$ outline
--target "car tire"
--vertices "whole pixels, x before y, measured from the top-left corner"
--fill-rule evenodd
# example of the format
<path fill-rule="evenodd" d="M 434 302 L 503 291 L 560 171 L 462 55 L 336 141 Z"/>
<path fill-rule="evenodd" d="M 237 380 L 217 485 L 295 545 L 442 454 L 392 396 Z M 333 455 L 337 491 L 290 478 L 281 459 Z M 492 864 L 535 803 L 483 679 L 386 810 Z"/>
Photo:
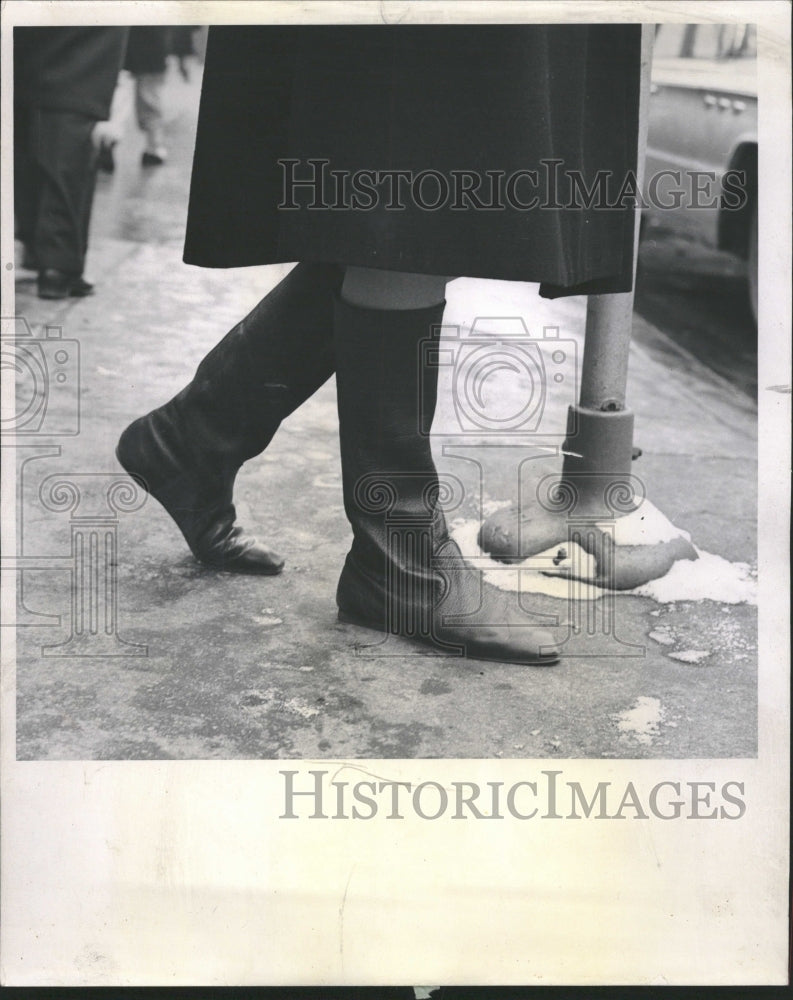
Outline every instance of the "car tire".
<path fill-rule="evenodd" d="M 758 310 L 758 217 L 757 203 L 755 202 L 752 211 L 749 227 L 747 250 L 747 280 L 749 301 L 754 321 L 757 326 Z"/>

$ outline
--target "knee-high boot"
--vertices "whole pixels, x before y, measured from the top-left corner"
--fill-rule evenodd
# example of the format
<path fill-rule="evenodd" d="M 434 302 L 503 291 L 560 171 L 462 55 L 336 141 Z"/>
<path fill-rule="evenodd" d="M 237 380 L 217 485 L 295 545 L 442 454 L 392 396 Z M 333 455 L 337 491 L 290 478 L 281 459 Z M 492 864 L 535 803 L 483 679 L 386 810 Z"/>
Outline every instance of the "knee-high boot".
<path fill-rule="evenodd" d="M 134 422 L 121 435 L 116 454 L 121 464 L 161 503 L 179 527 L 195 557 L 207 565 L 227 571 L 266 574 L 280 573 L 284 560 L 234 523 L 233 484 L 240 466 L 268 446 L 281 421 L 307 399 L 331 376 L 335 367 L 333 336 L 333 301 L 343 279 L 343 268 L 335 265 L 304 263 L 297 265 L 201 362 L 191 383 L 169 402 Z"/>
<path fill-rule="evenodd" d="M 480 573 L 467 565 L 449 533 L 437 499 L 440 486 L 426 432 L 435 410 L 438 367 L 421 365 L 421 342 L 442 319 L 443 303 L 427 309 L 382 311 L 363 308 L 336 301 L 336 366 L 345 511 L 353 529 L 353 542 L 338 584 L 337 599 L 340 619 L 445 647 L 454 647 L 470 657 L 543 665 L 555 663 L 559 655 L 551 633 L 528 624 L 503 592 L 481 580 Z"/>

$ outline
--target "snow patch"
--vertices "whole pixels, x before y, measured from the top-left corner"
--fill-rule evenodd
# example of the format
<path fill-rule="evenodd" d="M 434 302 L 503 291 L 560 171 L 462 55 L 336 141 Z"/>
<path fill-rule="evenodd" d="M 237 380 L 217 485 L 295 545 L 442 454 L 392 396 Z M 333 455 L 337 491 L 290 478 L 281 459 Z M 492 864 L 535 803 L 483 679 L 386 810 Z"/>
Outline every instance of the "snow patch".
<path fill-rule="evenodd" d="M 694 649 L 669 653 L 669 658 L 682 662 L 687 663 L 697 664 L 711 655 L 711 652 L 707 650 L 692 650 Z"/>
<path fill-rule="evenodd" d="M 286 700 L 281 693 L 273 688 L 269 688 L 264 691 L 253 689 L 247 692 L 240 701 L 246 709 L 251 709 L 259 713 L 266 713 L 274 710 L 291 713 L 307 721 L 319 715 L 320 710 L 307 704 L 296 696 Z"/>
<path fill-rule="evenodd" d="M 479 546 L 477 541 L 480 525 L 478 521 L 455 521 L 450 527 L 450 532 L 465 558 L 471 560 L 477 568 L 481 570 L 485 581 L 503 590 L 528 593 L 538 593 L 566 600 L 570 593 L 570 584 L 566 578 L 543 575 L 542 568 L 550 569 L 568 567 L 576 576 L 593 577 L 595 570 L 595 559 L 576 544 L 557 546 L 520 563 L 512 565 L 501 563 L 489 557 Z M 582 582 L 576 582 L 575 587 L 576 595 L 582 599 L 593 600 L 603 596 L 604 589 Z M 566 558 L 554 565 L 560 549 L 565 549 Z"/>
<path fill-rule="evenodd" d="M 511 501 L 505 500 L 487 500 L 482 502 L 482 513 L 484 517 L 489 517 L 498 511 L 512 506 Z"/>
<path fill-rule="evenodd" d="M 294 697 L 284 702 L 283 706 L 285 710 L 290 712 L 306 720 L 316 717 L 320 714 L 319 709 L 314 708 L 307 705 L 298 699 Z"/>
<path fill-rule="evenodd" d="M 260 614 L 251 616 L 255 623 L 265 627 L 274 627 L 283 624 L 283 620 L 274 614 L 273 609 L 265 608 Z"/>
<path fill-rule="evenodd" d="M 663 718 L 663 710 L 660 700 L 652 697 L 640 696 L 633 707 L 613 717 L 617 720 L 617 727 L 621 734 L 621 738 L 627 741 L 631 741 L 644 745 L 650 745 L 655 737 L 659 736 L 659 725 Z"/>
<path fill-rule="evenodd" d="M 607 593 L 605 589 L 582 581 L 596 576 L 596 560 L 579 546 L 565 542 L 520 563 L 506 564 L 492 559 L 480 548 L 477 539 L 480 527 L 479 520 L 457 520 L 450 525 L 450 532 L 464 556 L 482 571 L 484 580 L 502 590 L 541 594 L 567 600 L 573 592 L 577 600 L 595 600 Z M 730 561 L 695 547 L 698 560 L 677 560 L 665 576 L 629 591 L 616 591 L 620 594 L 648 597 L 660 604 L 709 600 L 725 604 L 757 604 L 757 582 L 755 573 L 747 563 Z M 650 505 L 646 508 L 657 513 L 647 515 L 645 522 L 635 522 L 622 530 L 619 545 L 653 544 L 669 539 L 667 524 L 675 533 L 670 537 L 689 537 Z M 546 576 L 543 571 L 565 569 L 578 578 L 572 588 L 566 577 Z M 633 513 L 615 523 L 635 517 Z M 564 551 L 564 558 L 559 558 L 560 550 Z"/>
<path fill-rule="evenodd" d="M 659 510 L 649 500 L 644 499 L 635 511 L 611 521 L 597 525 L 606 533 L 613 531 L 614 542 L 618 546 L 635 546 L 652 545 L 673 541 L 681 536 L 690 542 L 690 534 L 677 527 Z"/>
<path fill-rule="evenodd" d="M 707 599 L 724 604 L 757 604 L 757 580 L 748 564 L 740 562 L 732 563 L 720 556 L 697 549 L 698 557 L 696 561 L 682 560 L 675 563 L 664 577 L 651 581 L 628 593 L 651 598 L 663 604 L 679 601 L 699 601 Z"/>
<path fill-rule="evenodd" d="M 653 639 L 656 642 L 663 645 L 673 645 L 675 641 L 674 637 L 666 630 L 662 629 L 658 629 L 649 632 L 649 638 Z"/>

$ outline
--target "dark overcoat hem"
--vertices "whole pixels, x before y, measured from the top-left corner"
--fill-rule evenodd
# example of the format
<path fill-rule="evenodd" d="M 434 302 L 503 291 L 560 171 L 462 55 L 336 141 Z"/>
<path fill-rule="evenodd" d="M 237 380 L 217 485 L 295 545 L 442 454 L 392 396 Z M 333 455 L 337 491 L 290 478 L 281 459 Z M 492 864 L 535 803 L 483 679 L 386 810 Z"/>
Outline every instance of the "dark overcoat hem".
<path fill-rule="evenodd" d="M 632 277 L 616 277 L 610 273 L 595 274 L 585 280 L 566 286 L 544 280 L 540 277 L 527 277 L 524 270 L 518 267 L 506 274 L 503 264 L 491 269 L 477 269 L 477 273 L 463 273 L 463 269 L 451 267 L 441 270 L 424 271 L 407 269 L 407 273 L 428 274 L 440 274 L 451 279 L 461 277 L 495 280 L 504 280 L 540 284 L 540 296 L 547 298 L 581 295 L 597 295 L 630 292 L 633 287 Z M 382 263 L 369 257 L 360 257 L 356 259 L 339 260 L 330 256 L 314 255 L 308 257 L 302 256 L 299 261 L 289 255 L 278 255 L 270 257 L 265 261 L 239 260 L 230 263 L 226 254 L 220 261 L 201 255 L 197 257 L 186 252 L 182 257 L 184 264 L 218 270 L 301 262 L 324 263 L 393 271 L 406 269 Z"/>
<path fill-rule="evenodd" d="M 381 201 L 370 211 L 282 211 L 282 162 L 324 160 L 340 171 L 431 170 L 449 177 L 455 170 L 496 171 L 536 170 L 553 159 L 590 181 L 598 170 L 620 179 L 636 169 L 640 32 L 639 25 L 457 25 L 392 26 L 245 26 L 210 30 L 191 187 L 184 257 L 186 263 L 223 268 L 298 261 L 316 261 L 403 272 L 539 282 L 547 296 L 628 291 L 632 285 L 634 214 L 632 210 L 552 209 L 526 213 L 508 205 L 507 212 L 426 212 L 411 204 L 406 211 L 389 211 Z"/>

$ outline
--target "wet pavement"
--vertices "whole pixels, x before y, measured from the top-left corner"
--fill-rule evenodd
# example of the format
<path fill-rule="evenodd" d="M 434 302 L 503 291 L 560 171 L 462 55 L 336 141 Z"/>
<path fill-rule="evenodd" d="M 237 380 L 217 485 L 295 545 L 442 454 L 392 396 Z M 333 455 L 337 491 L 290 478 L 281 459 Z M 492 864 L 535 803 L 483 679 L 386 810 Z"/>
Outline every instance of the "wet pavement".
<path fill-rule="evenodd" d="M 114 156 L 116 170 L 111 174 L 99 172 L 92 216 L 92 240 L 107 238 L 125 241 L 181 245 L 184 235 L 200 86 L 201 66 L 194 60 L 188 60 L 190 80 L 185 81 L 177 71 L 174 63 L 170 63 L 164 95 L 164 113 L 168 138 L 168 160 L 165 166 L 142 167 L 140 162 L 144 146 L 143 134 L 137 129 L 134 119 L 132 78 L 126 72 L 122 75 L 113 108 L 113 123 L 122 135 Z"/>
<path fill-rule="evenodd" d="M 288 266 L 217 271 L 186 267 L 180 259 L 198 81 L 186 84 L 173 74 L 169 82 L 171 159 L 160 169 L 139 166 L 142 139 L 130 127 L 117 151 L 117 172 L 101 179 L 95 205 L 88 273 L 98 284 L 94 298 L 63 303 L 38 300 L 31 274 L 18 276 L 16 310 L 39 336 L 46 325 L 79 344 L 79 433 L 63 435 L 76 406 L 68 391 L 52 397 L 44 426 L 19 446 L 22 579 L 17 675 L 17 748 L 21 759 L 544 757 L 752 757 L 757 749 L 757 608 L 722 588 L 671 601 L 629 594 L 597 601 L 570 601 L 566 590 L 529 596 L 531 612 L 554 620 L 566 654 L 558 667 L 543 669 L 429 655 L 418 647 L 337 622 L 333 593 L 351 534 L 343 513 L 333 379 L 285 423 L 264 455 L 245 465 L 235 495 L 239 517 L 288 559 L 279 578 L 249 578 L 210 572 L 195 563 L 168 517 L 154 501 L 135 496 L 113 455 L 118 434 L 131 419 L 166 400 L 189 379 L 202 355 L 277 282 Z M 711 282 L 671 294 L 676 282 L 657 243 L 649 250 L 637 312 L 628 392 L 643 455 L 634 468 L 653 503 L 703 551 L 721 557 L 740 598 L 750 592 L 756 559 L 756 411 L 752 394 L 752 341 L 736 316 L 726 351 L 736 361 L 714 368 L 691 353 L 714 338 L 723 317 L 715 313 L 709 335 L 686 303 L 724 307 Z M 443 381 L 433 443 L 439 469 L 459 478 L 466 498 L 449 517 L 458 529 L 517 496 L 515 450 L 476 451 L 478 465 L 459 446 L 449 380 Z M 552 324 L 581 351 L 585 300 L 540 300 L 535 286 L 461 279 L 449 285 L 445 322 L 469 329 L 477 316 L 524 315 L 532 332 Z M 82 545 L 109 546 L 94 580 L 81 579 L 75 554 Z M 559 456 L 545 453 L 532 464 L 533 476 L 559 472 Z M 567 399 L 560 392 L 549 402 L 547 420 L 561 429 Z M 614 629 L 604 629 L 602 611 L 613 606 Z"/>
<path fill-rule="evenodd" d="M 635 302 L 636 313 L 662 335 L 645 340 L 656 351 L 682 351 L 696 359 L 754 400 L 757 396 L 757 332 L 749 301 L 744 262 L 733 256 L 695 242 L 656 222 L 645 227 L 640 253 Z"/>

